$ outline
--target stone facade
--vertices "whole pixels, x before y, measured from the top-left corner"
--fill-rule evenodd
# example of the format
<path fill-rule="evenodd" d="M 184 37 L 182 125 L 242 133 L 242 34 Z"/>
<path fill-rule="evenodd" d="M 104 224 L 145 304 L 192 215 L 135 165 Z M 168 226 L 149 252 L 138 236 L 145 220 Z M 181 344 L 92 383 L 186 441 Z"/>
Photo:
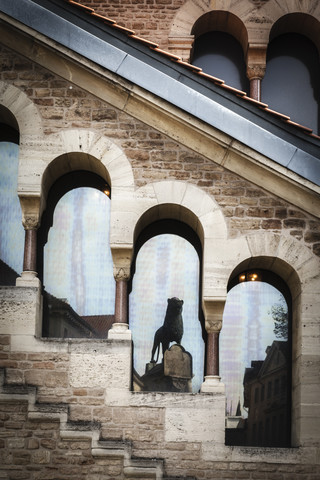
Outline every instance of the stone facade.
<path fill-rule="evenodd" d="M 203 125 L 188 123 L 181 112 L 174 121 L 167 118 L 174 113 L 167 105 L 168 117 L 161 117 L 163 104 L 151 105 L 147 94 L 135 109 L 138 96 L 127 96 L 126 84 L 104 77 L 99 70 L 96 77 L 85 62 L 80 67 L 77 59 L 60 61 L 60 53 L 40 55 L 17 39 L 10 50 L 6 43 L 0 50 L 0 103 L 16 117 L 20 132 L 20 157 L 18 189 L 25 229 L 35 229 L 39 225 L 51 185 L 63 174 L 80 169 L 93 171 L 106 180 L 112 188 L 110 241 L 116 279 L 128 280 L 135 240 L 144 227 L 159 218 L 179 219 L 188 224 L 199 236 L 203 249 L 202 305 L 208 333 L 218 333 L 222 326 L 222 315 L 229 280 L 236 268 L 256 267 L 273 271 L 287 283 L 292 295 L 293 320 L 292 351 L 292 448 L 277 449 L 269 448 L 229 447 L 225 445 L 225 390 L 218 378 L 205 378 L 200 394 L 132 392 L 132 342 L 129 324 L 115 323 L 106 340 L 41 339 L 42 305 L 41 286 L 35 272 L 25 270 L 15 286 L 0 288 L 0 478 L 28 480 L 71 479 L 229 479 L 316 480 L 320 478 L 319 352 L 320 228 L 317 187 L 297 180 L 281 170 L 275 172 L 259 154 L 227 140 L 223 132 L 206 131 Z M 237 15 L 248 28 L 252 42 L 263 43 L 273 21 L 294 9 L 296 2 L 287 2 L 281 7 L 274 1 L 233 1 L 199 2 L 174 0 L 105 2 L 90 0 L 82 2 L 144 36 L 177 53 L 183 43 L 186 58 L 190 43 L 188 25 L 212 10 L 225 10 Z M 319 18 L 318 1 L 299 2 L 300 9 Z M 241 169 L 249 157 L 252 161 L 247 173 Z M 73 68 L 78 68 L 78 76 L 72 77 Z"/>

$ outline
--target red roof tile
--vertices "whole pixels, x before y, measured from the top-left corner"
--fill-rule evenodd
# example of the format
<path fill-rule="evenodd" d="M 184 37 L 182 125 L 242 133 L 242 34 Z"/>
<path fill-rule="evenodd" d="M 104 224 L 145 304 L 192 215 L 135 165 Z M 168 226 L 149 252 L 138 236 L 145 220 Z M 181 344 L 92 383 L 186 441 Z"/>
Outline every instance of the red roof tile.
<path fill-rule="evenodd" d="M 159 48 L 158 44 L 149 40 L 137 36 L 134 31 L 125 27 L 121 26 L 115 21 L 104 16 L 96 13 L 94 9 L 83 5 L 73 0 L 65 0 L 65 2 L 69 3 L 100 20 L 114 28 L 125 33 L 133 39 L 148 46 L 152 50 L 168 58 L 172 61 L 180 65 L 189 70 L 191 70 L 200 76 L 209 80 L 224 89 L 231 92 L 249 102 L 258 106 L 262 110 L 282 120 L 286 123 L 293 126 L 316 139 L 320 138 L 318 135 L 312 133 L 312 129 L 301 125 L 295 122 L 291 121 L 289 116 L 280 113 L 268 108 L 268 105 L 264 103 L 247 96 L 246 92 L 244 92 L 228 85 L 226 85 L 224 81 L 202 71 L 202 69 L 186 62 L 182 61 L 181 57 Z"/>

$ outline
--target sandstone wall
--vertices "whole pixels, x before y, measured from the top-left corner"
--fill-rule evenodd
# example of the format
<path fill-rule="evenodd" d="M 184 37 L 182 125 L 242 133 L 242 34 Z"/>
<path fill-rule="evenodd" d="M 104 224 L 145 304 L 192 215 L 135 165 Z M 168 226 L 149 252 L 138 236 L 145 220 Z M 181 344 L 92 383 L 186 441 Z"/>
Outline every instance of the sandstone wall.
<path fill-rule="evenodd" d="M 225 269 L 221 291 L 226 291 L 227 276 L 242 260 L 257 257 L 265 259 L 264 268 L 271 266 L 289 283 L 294 299 L 294 400 L 296 449 L 269 449 L 230 447 L 224 445 L 225 398 L 223 388 L 212 393 L 188 394 L 133 393 L 130 388 L 132 348 L 130 332 L 116 333 L 103 341 L 77 340 L 45 340 L 40 338 L 41 310 L 40 286 L 23 286 L 0 288 L 0 365 L 2 374 L 0 393 L 0 479 L 90 479 L 159 478 L 314 480 L 320 478 L 319 461 L 319 289 L 320 223 L 318 219 L 282 200 L 281 195 L 273 195 L 198 154 L 150 127 L 10 51 L 1 49 L 1 81 L 22 91 L 29 112 L 27 130 L 39 129 L 32 146 L 26 141 L 21 147 L 20 178 L 34 181 L 33 187 L 57 155 L 75 153 L 71 148 L 72 130 L 82 130 L 84 153 L 90 138 L 100 135 L 96 153 L 105 140 L 116 155 L 109 168 L 122 171 L 125 156 L 127 186 L 110 185 L 116 193 L 112 200 L 122 209 L 124 227 L 131 217 L 167 199 L 176 199 L 176 204 L 199 212 L 213 255 L 208 257 L 214 268 L 208 271 L 208 284 L 216 285 L 216 272 Z M 156 2 L 158 6 L 172 14 L 178 4 Z M 130 7 L 143 13 L 149 4 L 130 3 Z M 127 198 L 136 202 L 129 216 Z M 13 95 L 10 106 L 21 100 Z M 72 167 L 75 156 L 66 157 Z M 62 149 L 61 137 L 66 139 Z"/>
<path fill-rule="evenodd" d="M 320 255 L 320 225 L 318 220 L 282 200 L 280 191 L 278 197 L 270 194 L 193 151 L 182 146 L 150 127 L 109 105 L 102 102 L 47 71 L 4 49 L 0 54 L 1 68 L 0 79 L 15 86 L 25 93 L 36 106 L 41 118 L 44 134 L 48 135 L 74 128 L 85 129 L 103 134 L 122 149 L 131 165 L 136 187 L 142 187 L 151 182 L 166 180 L 184 181 L 197 186 L 214 198 L 221 208 L 227 222 L 230 237 L 236 237 L 254 230 L 265 230 L 282 233 L 296 238 L 313 251 L 316 255 Z"/>

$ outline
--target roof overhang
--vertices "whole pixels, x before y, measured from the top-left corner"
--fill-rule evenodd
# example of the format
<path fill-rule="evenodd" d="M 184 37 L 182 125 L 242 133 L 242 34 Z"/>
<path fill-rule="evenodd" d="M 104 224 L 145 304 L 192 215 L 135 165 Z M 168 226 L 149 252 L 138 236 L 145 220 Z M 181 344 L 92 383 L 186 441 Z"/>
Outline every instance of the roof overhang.
<path fill-rule="evenodd" d="M 97 20 L 76 10 L 61 0 L 10 0 L 0 0 L 0 32 L 2 44 L 112 105 L 158 130 L 209 159 L 259 186 L 316 216 L 320 214 L 320 141 L 274 118 L 233 94 L 224 90 L 164 57 Z"/>

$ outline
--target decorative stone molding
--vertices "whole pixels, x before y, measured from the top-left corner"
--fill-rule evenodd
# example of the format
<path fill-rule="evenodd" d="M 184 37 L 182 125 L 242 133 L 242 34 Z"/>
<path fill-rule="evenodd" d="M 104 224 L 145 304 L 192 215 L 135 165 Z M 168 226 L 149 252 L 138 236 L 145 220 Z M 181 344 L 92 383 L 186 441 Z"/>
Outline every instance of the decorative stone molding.
<path fill-rule="evenodd" d="M 221 378 L 220 376 L 212 375 L 208 375 L 204 377 L 204 381 L 201 386 L 200 391 L 202 393 L 222 394 L 223 396 L 225 393 L 225 385 L 221 382 Z"/>
<path fill-rule="evenodd" d="M 247 76 L 250 81 L 254 79 L 261 79 L 264 77 L 266 69 L 266 67 L 265 65 L 261 65 L 258 64 L 254 65 L 248 65 L 246 70 Z"/>
<path fill-rule="evenodd" d="M 226 299 L 224 298 L 220 298 L 218 299 L 203 299 L 203 306 L 205 318 L 205 328 L 208 333 L 217 333 L 221 331 L 222 325 L 222 321 L 224 308 Z"/>
<path fill-rule="evenodd" d="M 22 211 L 22 222 L 25 230 L 37 229 L 39 225 L 40 211 L 40 197 L 36 196 L 29 196 L 19 195 L 19 198 Z"/>
<path fill-rule="evenodd" d="M 169 36 L 168 41 L 168 50 L 178 56 L 180 56 L 183 61 L 188 62 L 190 61 L 190 54 L 194 40 L 194 35 L 184 35 L 178 36 Z"/>
<path fill-rule="evenodd" d="M 114 277 L 117 282 L 122 280 L 126 281 L 130 279 L 130 273 L 133 250 L 132 246 L 113 245 L 111 248 L 114 266 L 113 269 Z"/>

